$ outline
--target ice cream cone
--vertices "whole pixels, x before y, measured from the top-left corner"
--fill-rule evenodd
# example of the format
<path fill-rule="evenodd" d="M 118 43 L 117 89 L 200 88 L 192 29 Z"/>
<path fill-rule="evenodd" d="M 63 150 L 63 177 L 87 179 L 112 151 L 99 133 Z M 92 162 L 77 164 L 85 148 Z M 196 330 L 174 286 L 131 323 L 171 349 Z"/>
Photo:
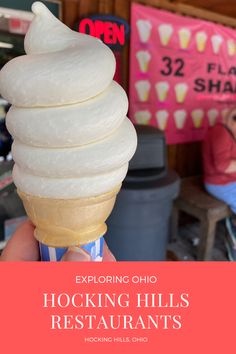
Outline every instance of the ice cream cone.
<path fill-rule="evenodd" d="M 186 121 L 187 113 L 185 110 L 178 110 L 174 112 L 174 118 L 175 124 L 177 129 L 183 129 Z"/>
<path fill-rule="evenodd" d="M 169 113 L 165 110 L 161 110 L 157 112 L 156 113 L 156 118 L 158 125 L 159 129 L 164 131 L 166 129 L 168 120 Z"/>
<path fill-rule="evenodd" d="M 137 111 L 134 116 L 135 116 L 135 119 L 138 124 L 147 125 L 149 122 L 151 118 L 151 114 L 148 110 L 144 110 L 142 111 Z"/>
<path fill-rule="evenodd" d="M 178 32 L 179 37 L 180 47 L 182 49 L 186 49 L 188 48 L 191 37 L 191 31 L 189 29 L 185 28 L 181 28 Z"/>
<path fill-rule="evenodd" d="M 219 114 L 218 110 L 214 109 L 210 109 L 210 111 L 209 109 L 207 113 L 208 121 L 210 126 L 214 126 L 216 124 L 216 120 Z"/>
<path fill-rule="evenodd" d="M 67 248 L 71 246 L 80 246 L 87 249 L 92 261 L 102 258 L 102 237 L 106 231 L 105 221 L 111 212 L 118 192 L 127 172 L 128 164 L 136 149 L 136 131 L 126 116 L 128 109 L 128 100 L 124 91 L 113 79 L 116 67 L 116 60 L 111 50 L 96 38 L 76 32 L 68 28 L 57 19 L 41 1 L 35 1 L 32 6 L 34 16 L 24 41 L 25 54 L 22 61 L 10 61 L 0 71 L 0 79 L 1 93 L 12 106 L 7 119 L 15 142 L 13 157 L 15 164 L 13 170 L 13 179 L 28 215 L 35 227 L 35 236 L 42 248 Z M 56 249 L 53 256 L 45 257 L 41 251 L 42 260 L 60 260 Z M 70 75 L 65 91 L 64 83 L 69 71 Z M 17 90 L 19 96 L 13 89 L 24 86 L 24 90 Z M 14 77 L 14 85 L 10 83 L 10 77 Z M 100 249 L 97 256 L 97 251 L 93 254 L 93 248 Z M 140 85 L 145 87 L 151 83 L 147 82 Z M 26 129 L 22 130 L 23 125 Z"/>
<path fill-rule="evenodd" d="M 204 115 L 204 111 L 201 109 L 197 109 L 193 110 L 191 114 L 193 122 L 194 127 L 196 128 L 200 128 L 202 124 L 202 122 Z"/>
<path fill-rule="evenodd" d="M 157 95 L 158 98 L 160 102 L 164 102 L 166 99 L 168 94 L 169 88 L 169 83 L 165 81 L 161 82 L 157 82 L 155 86 L 156 91 Z"/>
<path fill-rule="evenodd" d="M 184 83 L 179 83 L 175 85 L 175 87 L 176 99 L 177 103 L 183 103 L 185 100 L 188 89 L 188 85 Z"/>
<path fill-rule="evenodd" d="M 104 235 L 107 229 L 105 222 L 112 210 L 115 202 L 116 196 L 120 189 L 120 185 L 110 192 L 94 197 L 73 199 L 61 199 L 43 198 L 24 193 L 18 190 L 18 193 L 23 202 L 27 215 L 36 227 L 35 232 L 35 236 L 38 241 L 51 247 L 63 247 L 78 246 L 90 243 L 95 240 Z"/>
<path fill-rule="evenodd" d="M 149 38 L 151 33 L 152 25 L 149 20 L 141 20 L 141 19 L 136 22 L 136 23 L 139 35 L 140 40 L 142 43 L 146 43 L 147 42 Z"/>
<path fill-rule="evenodd" d="M 167 46 L 168 45 L 170 40 L 173 33 L 173 29 L 172 25 L 166 24 L 162 24 L 158 27 L 158 31 L 161 43 L 163 46 Z"/>
<path fill-rule="evenodd" d="M 138 97 L 140 101 L 145 102 L 148 100 L 151 86 L 150 82 L 147 80 L 140 80 L 135 83 L 135 87 L 137 91 Z"/>
<path fill-rule="evenodd" d="M 147 51 L 138 51 L 136 54 L 137 59 L 139 64 L 140 71 L 144 73 L 148 71 L 148 68 L 151 57 L 151 54 Z"/>
<path fill-rule="evenodd" d="M 227 39 L 227 43 L 228 55 L 230 56 L 234 56 L 236 53 L 236 45 L 234 40 L 233 39 L 229 39 L 228 41 Z"/>
<path fill-rule="evenodd" d="M 207 38 L 207 34 L 203 31 L 201 31 L 196 33 L 196 38 L 197 50 L 200 52 L 204 52 L 206 47 Z"/>
<path fill-rule="evenodd" d="M 212 47 L 213 51 L 214 54 L 218 54 L 221 46 L 223 42 L 223 40 L 222 36 L 218 35 L 213 35 L 211 38 Z"/>

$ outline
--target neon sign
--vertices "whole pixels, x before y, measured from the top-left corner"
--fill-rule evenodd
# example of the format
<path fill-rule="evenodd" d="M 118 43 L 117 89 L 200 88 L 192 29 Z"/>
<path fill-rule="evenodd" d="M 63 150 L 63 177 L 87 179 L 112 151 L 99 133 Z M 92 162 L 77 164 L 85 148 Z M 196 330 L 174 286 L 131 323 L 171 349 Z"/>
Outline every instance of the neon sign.
<path fill-rule="evenodd" d="M 78 32 L 87 34 L 91 35 L 100 39 L 107 45 L 113 49 L 116 48 L 116 49 L 124 46 L 126 42 L 128 36 L 129 30 L 129 26 L 127 22 L 119 17 L 107 15 L 94 15 L 84 18 L 77 22 L 75 27 Z"/>

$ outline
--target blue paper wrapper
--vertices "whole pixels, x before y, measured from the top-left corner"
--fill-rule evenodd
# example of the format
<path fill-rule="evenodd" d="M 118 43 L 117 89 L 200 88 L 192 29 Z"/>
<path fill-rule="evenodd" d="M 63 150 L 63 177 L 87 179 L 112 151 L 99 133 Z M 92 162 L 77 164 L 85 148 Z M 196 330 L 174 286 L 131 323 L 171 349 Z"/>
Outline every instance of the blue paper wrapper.
<path fill-rule="evenodd" d="M 67 250 L 67 248 L 58 248 L 50 247 L 42 243 L 39 243 L 41 258 L 42 261 L 60 261 L 62 257 Z M 103 256 L 103 252 L 104 238 L 102 237 L 97 240 L 88 244 L 81 246 L 80 247 L 90 254 L 92 262 L 93 261 L 101 261 Z"/>

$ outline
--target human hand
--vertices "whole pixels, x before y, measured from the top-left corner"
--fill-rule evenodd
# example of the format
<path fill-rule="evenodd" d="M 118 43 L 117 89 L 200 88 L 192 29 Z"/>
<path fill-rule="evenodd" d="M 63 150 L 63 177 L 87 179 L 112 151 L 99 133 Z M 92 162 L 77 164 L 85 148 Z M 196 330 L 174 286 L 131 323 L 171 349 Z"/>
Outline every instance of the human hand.
<path fill-rule="evenodd" d="M 9 241 L 4 249 L 0 258 L 0 261 L 40 261 L 40 256 L 38 243 L 34 236 L 34 232 L 35 226 L 29 221 L 25 221 L 19 226 Z M 71 247 L 67 251 L 62 258 L 62 262 L 63 261 L 86 262 L 91 261 L 90 255 L 79 247 Z M 103 252 L 103 261 L 115 261 L 114 257 L 109 250 L 105 242 Z"/>

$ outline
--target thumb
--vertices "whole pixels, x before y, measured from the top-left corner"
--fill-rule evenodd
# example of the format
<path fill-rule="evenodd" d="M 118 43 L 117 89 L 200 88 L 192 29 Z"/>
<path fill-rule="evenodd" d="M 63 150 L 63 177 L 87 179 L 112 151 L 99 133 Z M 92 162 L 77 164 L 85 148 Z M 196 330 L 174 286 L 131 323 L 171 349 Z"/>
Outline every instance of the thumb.
<path fill-rule="evenodd" d="M 91 258 L 89 254 L 79 247 L 77 247 L 73 246 L 75 247 L 70 247 L 67 251 L 63 256 L 61 260 L 61 261 L 74 262 L 87 262 L 91 261 Z"/>

